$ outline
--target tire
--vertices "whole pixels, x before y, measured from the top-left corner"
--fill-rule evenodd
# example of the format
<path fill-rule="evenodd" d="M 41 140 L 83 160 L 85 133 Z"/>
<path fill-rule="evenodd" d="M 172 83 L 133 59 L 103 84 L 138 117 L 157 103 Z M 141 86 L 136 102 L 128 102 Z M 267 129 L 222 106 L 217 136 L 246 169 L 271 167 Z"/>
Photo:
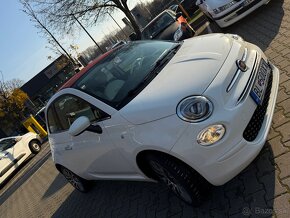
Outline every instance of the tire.
<path fill-rule="evenodd" d="M 60 167 L 60 171 L 69 183 L 77 190 L 83 193 L 85 193 L 89 191 L 91 187 L 89 181 L 82 178 L 77 175 L 68 169 L 62 166 Z"/>
<path fill-rule="evenodd" d="M 29 147 L 32 153 L 35 154 L 39 153 L 41 149 L 41 147 L 40 142 L 36 140 L 33 140 L 29 142 Z"/>
<path fill-rule="evenodd" d="M 154 175 L 156 176 L 157 180 L 165 184 L 170 190 L 174 192 L 174 194 L 186 203 L 194 206 L 198 206 L 202 204 L 208 196 L 210 192 L 211 185 L 201 176 L 195 171 L 186 165 L 182 163 L 171 158 L 159 155 L 151 155 L 147 156 L 147 160 L 150 167 Z"/>

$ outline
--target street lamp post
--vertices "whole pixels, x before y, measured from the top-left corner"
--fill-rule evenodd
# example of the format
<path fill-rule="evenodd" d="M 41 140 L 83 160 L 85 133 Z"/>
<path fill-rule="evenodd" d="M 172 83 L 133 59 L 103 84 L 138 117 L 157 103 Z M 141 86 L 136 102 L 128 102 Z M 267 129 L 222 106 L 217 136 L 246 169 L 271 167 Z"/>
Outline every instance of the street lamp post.
<path fill-rule="evenodd" d="M 120 29 L 121 30 L 125 37 L 126 39 L 128 37 L 125 32 L 118 23 L 113 17 L 110 13 L 107 13 L 112 19 Z"/>
<path fill-rule="evenodd" d="M 101 53 L 105 53 L 103 50 L 93 38 L 88 32 L 85 28 L 75 16 L 73 13 L 72 15 L 77 22 L 87 34 L 92 40 L 94 42 L 101 52 Z"/>

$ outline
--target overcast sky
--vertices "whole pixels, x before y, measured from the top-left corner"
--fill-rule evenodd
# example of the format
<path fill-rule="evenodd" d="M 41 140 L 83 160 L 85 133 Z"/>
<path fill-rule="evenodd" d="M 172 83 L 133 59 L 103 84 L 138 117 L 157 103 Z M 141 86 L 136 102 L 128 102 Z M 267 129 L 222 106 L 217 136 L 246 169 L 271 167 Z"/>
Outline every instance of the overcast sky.
<path fill-rule="evenodd" d="M 0 8 L 0 66 L 0 72 L 3 76 L 5 81 L 15 78 L 21 79 L 26 82 L 38 73 L 44 68 L 52 62 L 47 59 L 48 56 L 58 57 L 50 49 L 46 48 L 47 44 L 46 39 L 41 37 L 41 34 L 38 33 L 39 30 L 34 27 L 32 22 L 29 20 L 28 16 L 21 11 L 21 4 L 16 0 L 10 0 L 8 1 L 3 1 Z M 67 49 L 70 44 L 76 44 L 79 46 L 79 50 L 82 51 L 93 44 L 92 40 L 88 38 L 89 37 L 82 32 L 73 36 L 69 36 L 61 42 Z M 100 40 L 103 36 L 103 32 L 107 34 L 117 28 L 116 24 L 108 19 L 105 25 L 99 24 L 92 28 L 88 28 L 88 30 L 95 40 Z M 121 13 L 117 13 L 113 15 L 120 25 L 123 25 L 121 19 L 124 15 Z M 135 0 L 128 0 L 131 9 L 137 1 Z"/>

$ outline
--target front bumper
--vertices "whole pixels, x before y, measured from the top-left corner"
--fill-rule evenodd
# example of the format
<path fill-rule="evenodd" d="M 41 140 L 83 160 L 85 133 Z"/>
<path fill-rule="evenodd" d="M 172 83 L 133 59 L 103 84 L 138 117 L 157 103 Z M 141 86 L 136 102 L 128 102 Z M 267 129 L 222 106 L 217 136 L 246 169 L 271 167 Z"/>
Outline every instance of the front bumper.
<path fill-rule="evenodd" d="M 223 14 L 213 17 L 213 19 L 221 28 L 227 27 L 238 21 L 254 11 L 255 10 L 263 5 L 268 3 L 270 1 L 268 0 L 255 0 L 255 1 L 246 6 L 242 6 L 240 3 L 240 6 L 233 6 L 236 8 L 232 9 L 228 9 L 231 11 L 225 11 Z"/>
<path fill-rule="evenodd" d="M 279 80 L 279 70 L 271 64 L 272 72 L 272 86 L 267 108 L 262 125 L 256 138 L 250 142 L 244 139 L 243 133 L 252 117 L 257 106 L 249 95 L 239 106 L 231 107 L 226 104 L 221 106 L 223 103 L 214 102 L 215 107 L 216 106 L 214 114 L 205 123 L 199 124 L 190 124 L 183 135 L 174 146 L 171 151 L 173 155 L 179 158 L 198 172 L 213 185 L 222 185 L 234 177 L 250 164 L 259 153 L 265 143 L 271 124 L 278 92 Z M 202 146 L 196 143 L 196 137 L 201 129 L 205 127 L 216 123 L 223 124 L 226 128 L 226 134 L 222 140 L 208 147 Z M 256 47 L 250 44 L 251 50 L 260 52 L 262 57 L 265 58 L 261 51 Z M 216 94 L 215 99 L 221 99 L 221 97 Z M 215 87 L 215 84 L 210 85 Z"/>

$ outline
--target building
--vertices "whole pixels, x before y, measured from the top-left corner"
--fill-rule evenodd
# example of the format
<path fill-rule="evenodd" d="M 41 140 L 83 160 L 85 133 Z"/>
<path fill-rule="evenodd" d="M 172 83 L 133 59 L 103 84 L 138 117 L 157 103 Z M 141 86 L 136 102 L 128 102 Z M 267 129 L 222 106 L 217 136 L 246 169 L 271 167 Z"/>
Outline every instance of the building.
<path fill-rule="evenodd" d="M 52 95 L 70 78 L 77 72 L 78 68 L 76 70 L 74 65 L 66 56 L 62 55 L 52 63 L 45 68 L 22 86 L 20 89 L 29 95 L 29 99 L 26 103 L 26 109 L 24 116 L 29 116 L 31 113 L 39 123 L 45 125 L 42 117 L 40 120 L 37 112 L 44 107 Z M 27 131 L 23 125 L 21 125 L 21 121 L 17 122 L 11 122 L 4 117 L 0 119 L 0 138 L 10 136 L 21 134 Z"/>
<path fill-rule="evenodd" d="M 3 138 L 8 136 L 1 130 L 1 129 L 0 127 L 0 138 Z"/>
<path fill-rule="evenodd" d="M 28 95 L 33 104 L 35 110 L 41 109 L 48 101 L 53 94 L 70 78 L 75 74 L 75 67 L 65 55 L 62 55 L 54 61 L 22 86 L 21 89 L 23 91 Z"/>
<path fill-rule="evenodd" d="M 146 11 L 142 10 L 144 8 L 142 8 L 138 5 L 134 7 L 131 11 L 131 12 L 135 18 L 135 19 L 137 22 L 137 23 L 141 29 L 145 27 L 147 23 L 151 20 L 151 18 L 147 16 L 144 16 L 145 13 L 146 15 Z"/>

